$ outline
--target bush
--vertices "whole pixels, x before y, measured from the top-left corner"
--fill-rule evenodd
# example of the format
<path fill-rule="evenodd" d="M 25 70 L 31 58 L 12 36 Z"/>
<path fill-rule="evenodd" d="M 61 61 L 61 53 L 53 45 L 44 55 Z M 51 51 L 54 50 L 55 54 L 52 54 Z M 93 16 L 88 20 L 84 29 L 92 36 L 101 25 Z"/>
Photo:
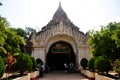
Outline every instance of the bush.
<path fill-rule="evenodd" d="M 37 64 L 39 64 L 43 65 L 43 61 L 39 58 L 36 59 Z"/>
<path fill-rule="evenodd" d="M 21 73 L 22 76 L 24 72 L 27 71 L 31 71 L 32 69 L 33 64 L 31 59 L 29 55 L 27 54 L 20 54 L 17 59 L 17 61 L 14 66 L 14 68 L 16 71 L 20 71 Z"/>
<path fill-rule="evenodd" d="M 107 75 L 109 70 L 110 71 L 111 70 L 111 66 L 108 58 L 106 58 L 108 57 L 104 55 L 102 56 L 97 57 L 97 60 L 96 58 L 94 66 L 97 71 L 98 69 L 98 72 L 103 72 L 104 73 L 105 71 Z"/>
<path fill-rule="evenodd" d="M 88 69 L 93 72 L 95 71 L 94 67 L 95 59 L 97 58 L 93 57 L 88 61 Z"/>
<path fill-rule="evenodd" d="M 86 69 L 88 62 L 88 60 L 86 58 L 82 58 L 81 62 L 81 66 L 84 68 L 82 69 Z"/>
<path fill-rule="evenodd" d="M 113 68 L 115 72 L 117 72 L 120 78 L 120 59 L 117 59 L 114 63 L 114 68 Z"/>
<path fill-rule="evenodd" d="M 2 77 L 5 71 L 5 67 L 2 57 L 0 55 L 0 79 Z"/>
<path fill-rule="evenodd" d="M 37 66 L 37 63 L 35 59 L 33 58 L 35 57 L 31 57 L 32 63 L 33 63 L 32 70 L 33 71 L 35 71 Z"/>

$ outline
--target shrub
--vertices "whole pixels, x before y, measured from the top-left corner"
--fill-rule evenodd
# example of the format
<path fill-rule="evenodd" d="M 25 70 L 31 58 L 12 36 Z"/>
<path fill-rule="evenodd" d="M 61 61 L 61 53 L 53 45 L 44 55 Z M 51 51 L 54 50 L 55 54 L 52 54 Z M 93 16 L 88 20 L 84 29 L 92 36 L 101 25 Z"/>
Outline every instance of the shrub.
<path fill-rule="evenodd" d="M 0 55 L 0 79 L 2 77 L 5 71 L 5 67 L 2 57 Z"/>
<path fill-rule="evenodd" d="M 108 58 L 106 58 L 108 57 L 104 55 L 102 56 L 97 57 L 97 60 L 96 58 L 94 66 L 97 71 L 98 69 L 98 72 L 103 72 L 104 73 L 105 71 L 107 75 L 108 73 L 108 71 L 111 70 L 111 66 Z"/>
<path fill-rule="evenodd" d="M 27 54 L 20 54 L 17 59 L 17 61 L 14 66 L 14 69 L 21 72 L 21 74 L 22 76 L 24 72 L 27 71 L 31 71 L 33 64 L 31 59 L 29 55 Z"/>
<path fill-rule="evenodd" d="M 32 63 L 33 63 L 32 70 L 33 71 L 35 71 L 37 66 L 37 63 L 35 59 L 33 58 L 35 57 L 31 57 Z"/>
<path fill-rule="evenodd" d="M 88 69 L 93 72 L 95 71 L 94 66 L 95 61 L 95 57 L 92 57 L 88 62 Z"/>
<path fill-rule="evenodd" d="M 39 58 L 36 59 L 37 64 L 41 63 L 39 64 L 43 65 L 43 61 Z"/>
<path fill-rule="evenodd" d="M 115 72 L 117 72 L 120 78 L 120 59 L 117 59 L 114 63 L 114 68 L 113 68 Z"/>
<path fill-rule="evenodd" d="M 81 62 L 81 66 L 84 68 L 82 69 L 86 69 L 88 62 L 88 60 L 86 58 L 82 58 Z"/>

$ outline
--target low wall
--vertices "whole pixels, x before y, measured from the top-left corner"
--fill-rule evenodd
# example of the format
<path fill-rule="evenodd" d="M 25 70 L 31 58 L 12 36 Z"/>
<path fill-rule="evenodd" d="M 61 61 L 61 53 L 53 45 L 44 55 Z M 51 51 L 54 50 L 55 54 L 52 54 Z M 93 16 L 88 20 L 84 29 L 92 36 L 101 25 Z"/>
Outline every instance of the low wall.
<path fill-rule="evenodd" d="M 100 75 L 96 73 L 95 74 L 95 80 L 116 80 L 111 78 L 104 76 Z"/>
<path fill-rule="evenodd" d="M 39 72 L 40 71 L 33 71 L 35 72 L 31 72 L 30 75 L 30 80 L 36 80 L 37 76 L 38 78 Z"/>
<path fill-rule="evenodd" d="M 88 77 L 89 80 L 95 80 L 95 73 L 93 72 L 91 72 L 87 70 L 81 70 L 81 74 L 82 74 L 87 77 Z"/>
<path fill-rule="evenodd" d="M 27 74 L 27 75 L 20 77 L 13 79 L 11 80 L 30 80 L 30 74 Z"/>

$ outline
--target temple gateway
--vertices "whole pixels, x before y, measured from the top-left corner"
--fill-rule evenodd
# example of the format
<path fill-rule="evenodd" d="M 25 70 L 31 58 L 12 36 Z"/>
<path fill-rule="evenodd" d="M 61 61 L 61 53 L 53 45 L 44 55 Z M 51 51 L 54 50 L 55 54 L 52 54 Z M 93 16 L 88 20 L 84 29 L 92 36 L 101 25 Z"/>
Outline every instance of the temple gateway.
<path fill-rule="evenodd" d="M 33 44 L 32 48 L 33 46 L 32 56 L 36 58 L 40 58 L 43 62 L 45 66 L 46 64 L 51 68 L 49 69 L 56 70 L 62 70 L 64 67 L 64 63 L 68 63 L 72 62 L 78 68 L 80 68 L 81 67 L 80 62 L 82 58 L 87 58 L 87 59 L 91 58 L 92 54 L 91 53 L 91 48 L 89 44 L 88 46 L 87 40 L 88 42 L 89 34 L 85 34 L 79 30 L 79 28 L 73 24 L 70 20 L 67 15 L 62 8 L 60 2 L 58 8 L 54 14 L 52 20 L 50 20 L 48 24 L 46 26 L 42 27 L 41 32 L 40 30 L 37 34 L 33 34 L 31 38 Z"/>

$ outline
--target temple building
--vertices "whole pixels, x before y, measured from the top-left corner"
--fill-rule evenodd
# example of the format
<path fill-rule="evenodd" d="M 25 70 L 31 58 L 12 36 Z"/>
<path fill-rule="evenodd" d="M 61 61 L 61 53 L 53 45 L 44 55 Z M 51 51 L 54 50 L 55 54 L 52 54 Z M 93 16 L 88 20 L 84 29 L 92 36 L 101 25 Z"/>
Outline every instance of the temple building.
<path fill-rule="evenodd" d="M 45 66 L 47 64 L 51 69 L 56 70 L 62 70 L 64 67 L 64 63 L 68 63 L 72 62 L 78 68 L 82 67 L 80 66 L 80 62 L 83 57 L 84 58 L 90 59 L 92 55 L 91 52 L 91 48 L 89 44 L 88 46 L 88 41 L 89 35 L 88 33 L 84 34 L 84 33 L 80 31 L 78 27 L 74 25 L 68 17 L 64 10 L 63 11 L 62 7 L 60 2 L 58 8 L 56 11 L 53 16 L 52 20 L 50 20 L 46 26 L 42 27 L 41 32 L 40 30 L 37 34 L 33 34 L 31 38 L 33 44 L 32 48 L 33 46 L 32 56 L 36 58 L 40 58 L 43 62 Z"/>

